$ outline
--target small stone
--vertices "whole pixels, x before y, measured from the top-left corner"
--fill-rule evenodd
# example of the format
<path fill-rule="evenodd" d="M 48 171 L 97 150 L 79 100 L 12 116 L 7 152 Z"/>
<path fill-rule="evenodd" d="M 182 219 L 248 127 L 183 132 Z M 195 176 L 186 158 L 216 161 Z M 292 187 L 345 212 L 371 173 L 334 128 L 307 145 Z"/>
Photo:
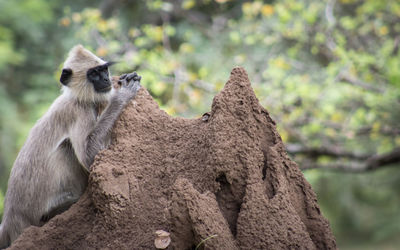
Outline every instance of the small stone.
<path fill-rule="evenodd" d="M 170 235 L 171 234 L 163 230 L 158 230 L 155 232 L 156 236 L 154 243 L 156 248 L 159 249 L 166 249 L 169 245 L 171 242 Z"/>

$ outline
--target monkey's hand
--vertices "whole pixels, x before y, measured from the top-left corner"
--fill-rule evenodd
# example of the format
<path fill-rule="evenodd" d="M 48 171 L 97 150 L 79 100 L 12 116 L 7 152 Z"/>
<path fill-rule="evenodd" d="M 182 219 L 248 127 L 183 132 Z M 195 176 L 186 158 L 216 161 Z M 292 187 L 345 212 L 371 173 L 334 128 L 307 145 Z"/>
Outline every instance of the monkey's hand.
<path fill-rule="evenodd" d="M 141 77 L 135 72 L 129 74 L 125 74 L 121 76 L 119 81 L 117 82 L 122 86 L 119 90 L 119 95 L 123 100 L 124 102 L 128 102 L 128 101 L 136 96 L 137 92 L 140 88 L 141 87 L 140 83 Z"/>

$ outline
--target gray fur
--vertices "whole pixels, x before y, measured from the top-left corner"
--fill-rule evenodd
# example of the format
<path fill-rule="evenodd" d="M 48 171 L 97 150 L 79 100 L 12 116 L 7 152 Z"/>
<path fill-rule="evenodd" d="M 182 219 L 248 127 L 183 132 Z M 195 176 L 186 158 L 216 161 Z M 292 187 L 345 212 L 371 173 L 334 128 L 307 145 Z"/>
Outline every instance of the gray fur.
<path fill-rule="evenodd" d="M 64 211 L 77 201 L 86 189 L 89 170 L 96 154 L 107 147 L 110 141 L 112 127 L 125 106 L 136 94 L 140 87 L 140 77 L 135 73 L 126 75 L 120 80 L 122 87 L 118 90 L 113 89 L 109 94 L 97 94 L 89 82 L 82 78 L 87 76 L 83 72 L 92 67 L 103 63 L 103 61 L 80 46 L 76 46 L 71 51 L 65 65 L 79 65 L 74 69 L 79 71 L 57 99 L 53 103 L 47 112 L 33 127 L 25 143 L 18 154 L 10 175 L 4 206 L 4 214 L 0 230 L 0 249 L 9 246 L 22 232 L 25 228 L 31 225 L 40 226 L 53 216 Z M 99 106 L 106 107 L 100 116 L 96 113 Z M 89 62 L 85 65 L 85 59 Z"/>

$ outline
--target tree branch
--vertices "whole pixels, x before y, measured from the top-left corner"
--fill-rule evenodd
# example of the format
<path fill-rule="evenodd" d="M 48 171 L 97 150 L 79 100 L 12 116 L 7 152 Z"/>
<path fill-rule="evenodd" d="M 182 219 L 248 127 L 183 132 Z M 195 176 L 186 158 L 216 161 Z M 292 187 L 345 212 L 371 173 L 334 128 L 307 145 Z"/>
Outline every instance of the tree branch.
<path fill-rule="evenodd" d="M 349 161 L 340 161 L 330 163 L 322 164 L 317 163 L 313 162 L 303 162 L 301 168 L 302 170 L 315 169 L 315 168 L 340 171 L 357 173 L 375 170 L 384 167 L 390 166 L 397 163 L 400 167 L 400 147 L 388 153 L 370 156 L 363 161 L 354 161 L 358 159 L 352 158 L 355 160 Z M 336 154 L 336 156 L 341 155 L 345 157 L 344 155 L 352 155 L 351 153 L 344 154 L 341 152 L 340 154 Z M 320 154 L 320 156 L 324 155 L 335 156 L 329 152 L 329 154 Z M 358 160 L 362 160 L 360 157 Z M 313 152 L 317 152 L 317 150 Z"/>
<path fill-rule="evenodd" d="M 336 147 L 320 147 L 316 148 L 306 147 L 299 144 L 286 144 L 286 149 L 289 154 L 300 154 L 305 155 L 311 158 L 317 158 L 321 156 L 329 156 L 334 157 L 349 158 L 359 160 L 366 160 L 372 154 L 363 154 L 361 153 L 344 151 Z"/>
<path fill-rule="evenodd" d="M 400 161 L 400 148 L 395 148 L 394 150 L 388 153 L 373 156 L 369 158 L 366 162 L 367 171 L 368 170 L 373 170 L 380 167 L 385 166 L 387 166 L 395 163 L 399 163 Z"/>
<path fill-rule="evenodd" d="M 386 125 L 384 125 L 380 127 L 378 131 L 380 134 L 392 136 L 396 136 L 400 134 L 400 127 L 390 127 Z M 364 135 L 369 134 L 373 131 L 373 127 L 371 126 L 364 126 L 366 127 L 361 127 L 356 133 L 356 135 Z"/>
<path fill-rule="evenodd" d="M 314 162 L 311 162 L 307 164 L 302 163 L 301 170 L 320 169 L 335 171 L 340 171 L 344 172 L 357 173 L 365 172 L 366 171 L 366 167 L 362 164 L 358 162 L 340 162 L 332 163 L 318 164 Z"/>
<path fill-rule="evenodd" d="M 362 81 L 359 79 L 355 78 L 352 76 L 348 74 L 344 73 L 340 73 L 337 77 L 338 80 L 341 81 L 346 82 L 351 84 L 362 88 L 366 90 L 375 92 L 379 93 L 383 93 L 385 91 L 383 88 L 376 86 L 370 84 Z"/>

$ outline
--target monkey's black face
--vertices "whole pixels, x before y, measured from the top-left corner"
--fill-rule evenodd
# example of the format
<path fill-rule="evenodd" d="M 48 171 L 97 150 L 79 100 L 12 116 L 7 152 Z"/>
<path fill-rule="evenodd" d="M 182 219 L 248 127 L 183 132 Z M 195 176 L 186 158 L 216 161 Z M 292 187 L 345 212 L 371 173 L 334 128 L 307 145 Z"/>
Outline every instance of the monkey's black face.
<path fill-rule="evenodd" d="M 86 76 L 88 81 L 93 84 L 95 91 L 101 93 L 105 93 L 111 90 L 112 89 L 112 85 L 109 74 L 108 67 L 113 64 L 115 63 L 111 62 L 106 62 L 108 63 L 91 68 L 87 71 Z M 69 82 L 70 82 L 72 78 L 73 72 L 70 68 L 67 68 L 63 69 L 62 74 L 60 78 L 60 82 L 64 85 L 67 86 Z"/>
<path fill-rule="evenodd" d="M 108 63 L 92 68 L 87 71 L 87 78 L 93 85 L 96 92 L 104 93 L 110 91 L 112 87 L 112 84 L 109 75 L 108 66 L 112 64 L 111 63 Z"/>

